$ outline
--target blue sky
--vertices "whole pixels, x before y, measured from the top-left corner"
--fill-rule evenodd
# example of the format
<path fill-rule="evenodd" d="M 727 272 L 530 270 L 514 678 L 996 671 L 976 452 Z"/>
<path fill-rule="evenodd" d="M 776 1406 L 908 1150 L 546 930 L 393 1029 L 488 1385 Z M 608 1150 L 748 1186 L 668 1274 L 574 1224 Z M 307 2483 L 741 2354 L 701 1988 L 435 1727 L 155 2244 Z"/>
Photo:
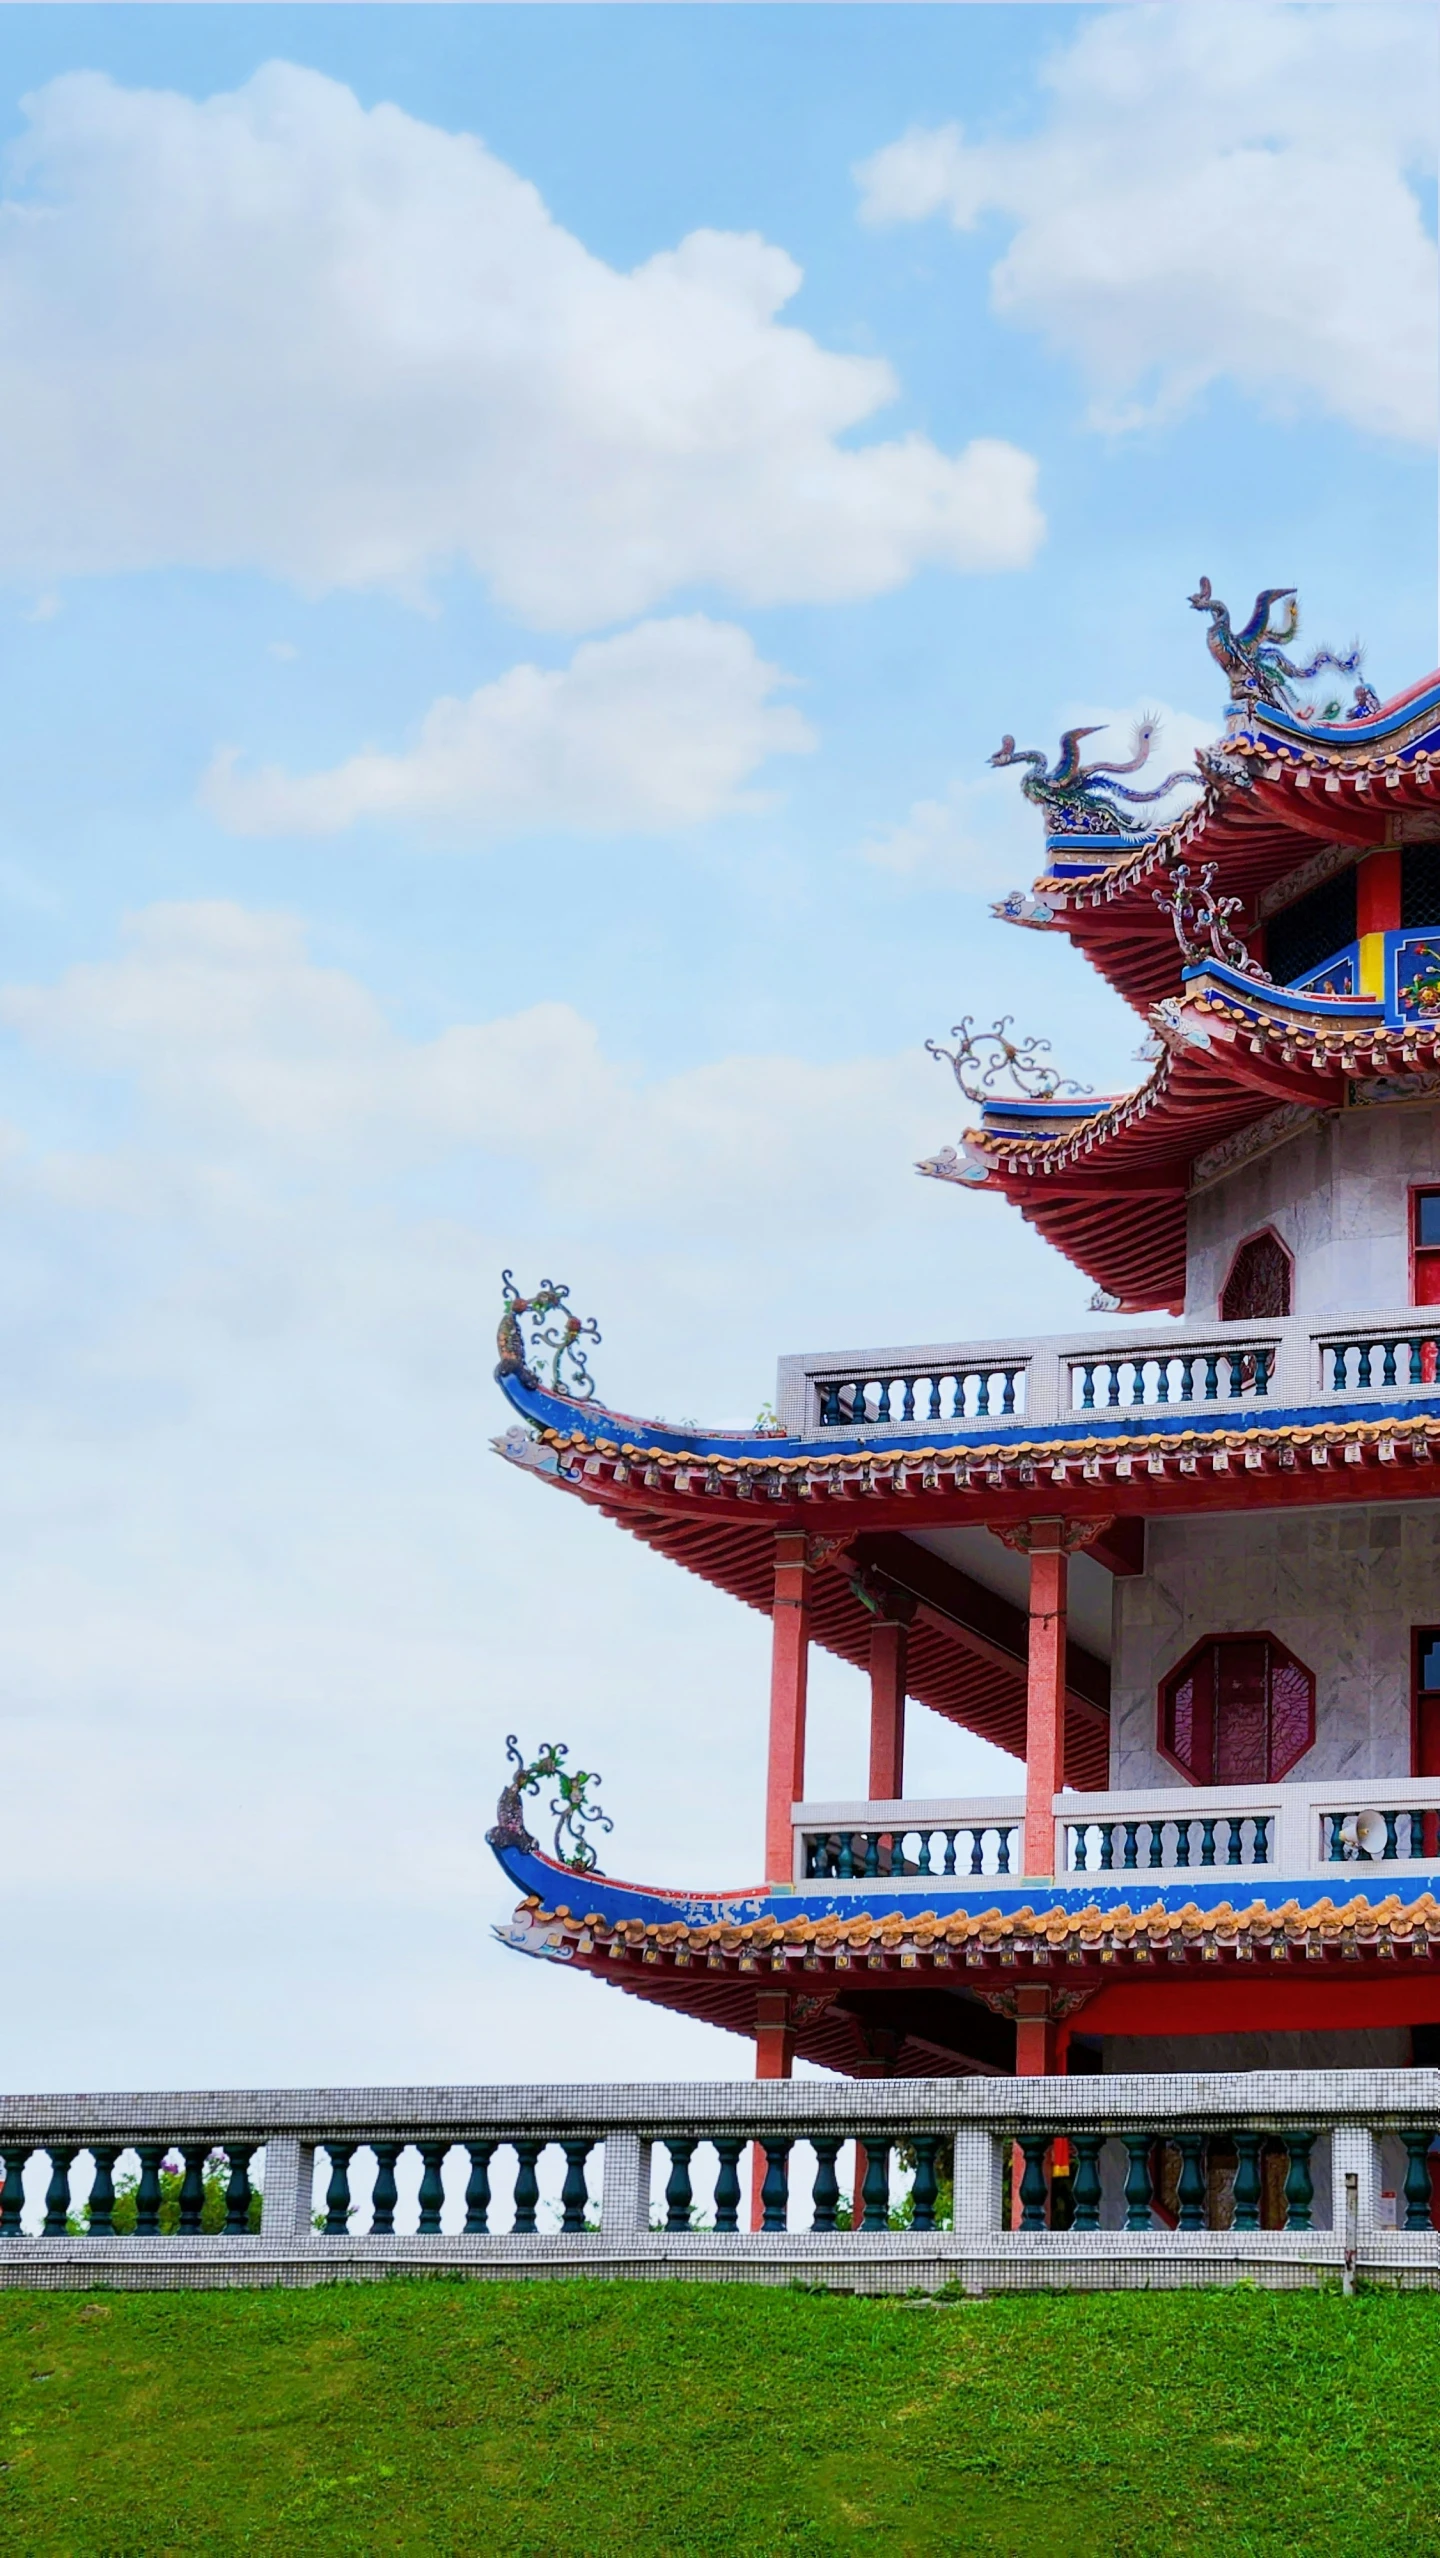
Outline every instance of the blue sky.
<path fill-rule="evenodd" d="M 564 1739 L 605 1773 L 616 1869 L 708 1884 L 752 1880 L 759 1852 L 766 1628 L 497 1464 L 491 1346 L 500 1264 L 563 1275 L 601 1326 L 600 1387 L 621 1407 L 726 1420 L 754 1413 L 782 1349 L 1068 1325 L 1089 1287 L 1002 1212 L 915 1179 L 962 1114 L 922 1044 L 964 1013 L 1010 1012 L 1096 1084 L 1133 1081 L 1139 1029 L 1062 944 L 994 924 L 988 900 L 1040 866 L 1012 777 L 985 770 L 1002 731 L 1050 747 L 1067 721 L 1163 711 L 1165 769 L 1218 724 L 1220 701 L 1188 593 L 1203 572 L 1230 601 L 1294 581 L 1311 639 L 1363 639 L 1382 695 L 1428 671 L 1436 652 L 1435 20 L 1428 8 L 1159 6 L 26 9 L 0 17 L 0 698 L 0 1173 L 5 1206 L 0 1721 L 15 1782 L 4 1894 L 13 1935 L 48 1950 L 14 1985 L 11 2084 L 427 2076 L 744 2067 L 739 2047 L 501 1956 L 487 1936 L 506 1899 L 483 1845 L 507 1731 Z M 860 1681 L 821 1668 L 813 1788 L 853 1792 L 862 1768 Z M 915 1712 L 912 1779 L 932 1791 L 987 1781 L 1002 1763 Z"/>

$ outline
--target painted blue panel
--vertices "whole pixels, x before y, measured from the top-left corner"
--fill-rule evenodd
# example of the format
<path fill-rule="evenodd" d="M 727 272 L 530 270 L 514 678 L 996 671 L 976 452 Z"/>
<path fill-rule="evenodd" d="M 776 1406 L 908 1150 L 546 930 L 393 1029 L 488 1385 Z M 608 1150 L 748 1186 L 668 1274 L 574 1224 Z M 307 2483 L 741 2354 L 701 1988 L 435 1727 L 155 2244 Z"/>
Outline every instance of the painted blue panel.
<path fill-rule="evenodd" d="M 1289 991 L 1336 999 L 1357 997 L 1360 993 L 1358 941 L 1353 941 L 1304 976 L 1290 982 Z"/>
<path fill-rule="evenodd" d="M 1433 927 L 1396 932 L 1385 936 L 1386 1017 L 1392 1024 L 1403 1025 L 1440 1019 L 1440 931 Z"/>

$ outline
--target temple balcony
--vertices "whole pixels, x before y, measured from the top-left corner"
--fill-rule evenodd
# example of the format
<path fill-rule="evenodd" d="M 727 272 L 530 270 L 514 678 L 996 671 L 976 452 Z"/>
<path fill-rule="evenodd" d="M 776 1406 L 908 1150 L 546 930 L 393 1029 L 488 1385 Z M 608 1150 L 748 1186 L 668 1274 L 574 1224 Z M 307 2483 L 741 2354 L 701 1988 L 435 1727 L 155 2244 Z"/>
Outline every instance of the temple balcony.
<path fill-rule="evenodd" d="M 1395 1311 L 1243 1323 L 1188 1323 L 1139 1319 L 1081 1333 L 796 1354 L 779 1362 L 776 1412 L 790 1437 L 810 1440 L 834 1431 L 848 1438 L 913 1431 L 918 1445 L 939 1428 L 948 1436 L 971 1427 L 989 1438 L 999 1429 L 1085 1422 L 1096 1432 L 1129 1430 L 1136 1412 L 1189 1413 L 1208 1419 L 1261 1417 L 1256 1408 L 1323 1415 L 1341 1406 L 1384 1406 L 1407 1396 L 1436 1392 L 1440 1351 L 1440 1310 L 1409 1307 Z"/>
<path fill-rule="evenodd" d="M 937 1800 L 797 1803 L 792 1810 L 794 1884 L 872 1895 L 877 1881 L 970 1891 L 981 1878 L 1009 1890 L 1019 1881 L 1060 1885 L 1077 1876 L 1133 1877 L 1142 1894 L 1149 1874 L 1171 1882 L 1189 1870 L 1214 1882 L 1239 1870 L 1264 1869 L 1266 1878 L 1327 1878 L 1350 1889 L 1356 1867 L 1393 1869 L 1395 1883 L 1433 1871 L 1440 1845 L 1440 1777 L 1399 1777 L 1062 1793 L 1053 1796 L 1053 1862 L 1045 1872 L 1025 1874 L 1026 1799 L 1023 1795 Z"/>

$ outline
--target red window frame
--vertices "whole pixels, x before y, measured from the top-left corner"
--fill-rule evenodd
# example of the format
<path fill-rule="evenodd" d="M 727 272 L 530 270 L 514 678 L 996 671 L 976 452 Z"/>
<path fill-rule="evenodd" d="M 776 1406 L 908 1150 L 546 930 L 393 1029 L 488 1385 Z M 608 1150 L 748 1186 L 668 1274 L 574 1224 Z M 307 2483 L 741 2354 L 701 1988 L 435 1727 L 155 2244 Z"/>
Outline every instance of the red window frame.
<path fill-rule="evenodd" d="M 1417 1289 L 1421 1263 L 1432 1266 L 1440 1290 L 1440 1246 L 1421 1247 L 1418 1243 L 1419 1202 L 1422 1196 L 1440 1195 L 1440 1182 L 1433 1181 L 1412 1182 L 1407 1192 L 1407 1234 L 1409 1285 L 1409 1301 L 1412 1306 L 1440 1304 L 1440 1292 L 1431 1297 L 1422 1297 Z"/>
<path fill-rule="evenodd" d="M 1281 1783 L 1314 1745 L 1316 1733 L 1316 1680 L 1313 1672 L 1294 1652 L 1268 1629 L 1212 1631 L 1190 1646 L 1163 1676 L 1158 1684 L 1156 1726 L 1158 1754 L 1189 1783 L 1198 1787 L 1233 1781 L 1198 1772 L 1169 1742 L 1167 1735 L 1173 1693 L 1205 1656 L 1219 1646 L 1264 1645 L 1272 1658 L 1269 1668 L 1273 1673 L 1274 1655 L 1284 1665 L 1300 1673 L 1306 1683 L 1305 1738 L 1278 1769 L 1270 1768 L 1264 1777 L 1246 1781 L 1258 1783 Z M 1267 1728 L 1267 1758 L 1272 1735 Z"/>
<path fill-rule="evenodd" d="M 1237 1240 L 1217 1295 L 1217 1310 L 1222 1308 L 1241 1255 L 1254 1244 L 1268 1237 L 1278 1248 L 1287 1263 L 1288 1272 L 1289 1316 L 1296 1312 L 1296 1257 L 1272 1223 L 1267 1222 Z M 1221 1311 L 1219 1319 L 1261 1322 L 1288 1319 L 1288 1317 L 1256 1317 L 1226 1318 Z"/>

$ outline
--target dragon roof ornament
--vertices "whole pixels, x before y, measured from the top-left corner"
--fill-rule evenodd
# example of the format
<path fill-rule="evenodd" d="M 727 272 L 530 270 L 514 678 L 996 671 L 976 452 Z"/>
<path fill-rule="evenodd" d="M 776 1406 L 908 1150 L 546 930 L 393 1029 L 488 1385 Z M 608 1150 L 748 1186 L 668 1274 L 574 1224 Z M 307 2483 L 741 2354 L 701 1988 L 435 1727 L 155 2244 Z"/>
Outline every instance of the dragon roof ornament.
<path fill-rule="evenodd" d="M 502 1271 L 503 1310 L 497 1336 L 498 1360 L 495 1375 L 498 1382 L 512 1375 L 532 1390 L 540 1383 L 535 1370 L 546 1364 L 544 1353 L 551 1350 L 550 1381 L 553 1392 L 581 1401 L 597 1393 L 581 1343 L 601 1341 L 596 1321 L 579 1319 L 568 1307 L 569 1286 L 544 1279 L 528 1299 L 520 1292 L 509 1269 Z M 520 1319 L 529 1317 L 532 1336 L 527 1344 Z M 545 1319 L 555 1313 L 561 1318 L 559 1325 L 545 1330 Z"/>
<path fill-rule="evenodd" d="M 996 1077 L 1006 1073 L 1020 1096 L 1029 1101 L 1050 1101 L 1061 1095 L 1087 1096 L 1094 1088 L 1061 1078 L 1056 1068 L 1043 1061 L 1052 1044 L 1048 1040 L 1027 1037 L 1017 1044 L 1006 1036 L 1014 1017 L 1002 1015 L 989 1032 L 975 1033 L 968 1015 L 950 1031 L 959 1044 L 952 1053 L 931 1039 L 926 1042 L 927 1053 L 950 1063 L 957 1082 L 966 1099 L 979 1106 L 996 1097 Z"/>
<path fill-rule="evenodd" d="M 1299 631 L 1299 609 L 1294 588 L 1260 590 L 1247 621 L 1236 630 L 1227 607 L 1214 594 L 1209 577 L 1201 577 L 1197 591 L 1188 598 L 1191 608 L 1208 616 L 1207 648 L 1228 682 L 1232 704 L 1248 706 L 1266 705 L 1303 721 L 1367 718 L 1380 708 L 1379 698 L 1363 677 L 1357 682 L 1352 704 L 1345 710 L 1339 701 L 1303 703 L 1293 688 L 1312 681 L 1327 667 L 1342 675 L 1358 675 L 1363 653 L 1359 642 L 1342 654 L 1320 647 L 1306 664 L 1296 664 L 1284 653 Z M 1286 607 L 1278 623 L 1272 621 L 1277 604 Z"/>
<path fill-rule="evenodd" d="M 1140 821 L 1127 816 L 1115 803 L 1121 800 L 1136 806 L 1158 803 L 1183 783 L 1199 787 L 1199 775 L 1192 770 L 1173 771 L 1156 788 L 1146 791 L 1132 789 L 1117 777 L 1140 770 L 1147 762 L 1159 732 L 1159 720 L 1149 716 L 1137 724 L 1130 757 L 1125 761 L 1080 761 L 1080 740 L 1101 732 L 1098 725 L 1077 727 L 1062 733 L 1059 756 L 1051 767 L 1038 749 L 1019 750 L 1009 733 L 989 760 L 991 767 L 1026 766 L 1021 782 L 1022 794 L 1042 811 L 1047 833 L 1085 834 L 1119 838 L 1140 831 Z"/>
<path fill-rule="evenodd" d="M 1171 868 L 1169 888 L 1152 891 L 1155 904 L 1170 916 L 1181 955 L 1187 966 L 1199 965 L 1211 958 L 1251 978 L 1270 985 L 1274 982 L 1231 926 L 1230 918 L 1242 911 L 1243 901 L 1235 896 L 1218 897 L 1214 888 L 1219 866 L 1213 861 L 1206 863 L 1197 882 L 1192 882 L 1188 864 L 1180 863 Z"/>

